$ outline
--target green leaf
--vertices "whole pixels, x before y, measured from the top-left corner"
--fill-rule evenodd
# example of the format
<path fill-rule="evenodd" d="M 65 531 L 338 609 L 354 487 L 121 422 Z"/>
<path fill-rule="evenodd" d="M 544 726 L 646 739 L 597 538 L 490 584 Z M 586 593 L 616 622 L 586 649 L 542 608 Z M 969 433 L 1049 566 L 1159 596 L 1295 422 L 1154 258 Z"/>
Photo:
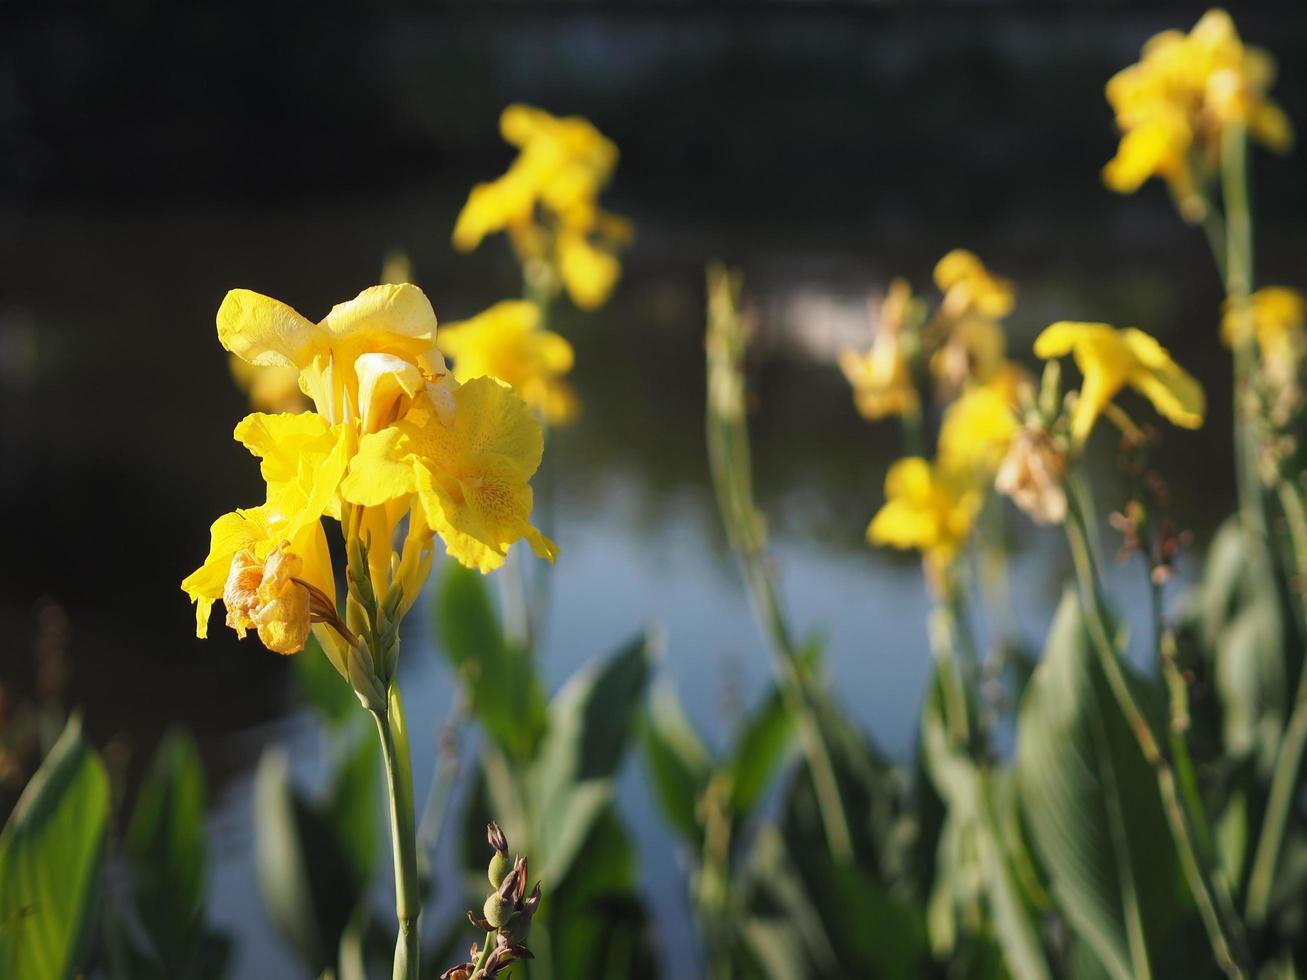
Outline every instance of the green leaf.
<path fill-rule="evenodd" d="M 297 950 L 314 974 L 335 966 L 342 934 L 362 895 L 363 883 L 356 878 L 352 864 L 327 820 L 315 808 L 297 794 L 290 783 L 288 758 L 281 750 L 267 750 L 260 761 L 255 780 L 254 800 L 257 868 L 261 895 L 275 925 Z"/>
<path fill-rule="evenodd" d="M 761 801 L 777 772 L 795 749 L 793 718 L 778 690 L 773 688 L 756 712 L 749 718 L 739 734 L 732 756 L 731 769 L 733 776 L 731 804 L 736 814 L 743 818 L 748 816 Z"/>
<path fill-rule="evenodd" d="M 712 764 L 707 752 L 690 722 L 684 714 L 673 687 L 660 685 L 652 695 L 642 731 L 644 754 L 655 793 L 672 828 L 696 846 L 702 841 L 702 830 L 697 813 L 698 801 L 712 773 Z"/>
<path fill-rule="evenodd" d="M 437 597 L 437 620 L 442 648 L 465 685 L 474 712 L 485 729 L 513 758 L 524 761 L 531 757 L 545 726 L 547 708 L 544 693 L 529 654 L 506 641 L 480 574 L 452 562 L 447 567 Z"/>
<path fill-rule="evenodd" d="M 649 638 L 642 634 L 605 660 L 582 669 L 565 684 L 549 705 L 549 726 L 530 774 L 535 789 L 533 818 L 536 829 L 532 839 L 545 880 L 558 881 L 565 875 L 595 820 L 611 797 L 612 784 L 635 722 L 652 662 Z"/>
<path fill-rule="evenodd" d="M 109 783 L 103 763 L 83 738 L 80 718 L 74 715 L 19 799 L 0 837 L 0 975 L 27 980 L 65 980 L 75 974 L 98 909 L 109 811 Z"/>
<path fill-rule="evenodd" d="M 1156 781 L 1093 656 L 1077 597 L 1069 591 L 1063 598 L 1050 631 L 1044 658 L 1031 680 L 1020 706 L 1016 765 L 1018 792 L 1034 847 L 1046 871 L 1054 896 L 1072 928 L 1093 950 L 1111 976 L 1124 980 L 1151 972 L 1154 976 L 1180 903 L 1175 852 L 1164 817 Z"/>
<path fill-rule="evenodd" d="M 205 867 L 204 819 L 206 810 L 205 775 L 194 740 L 185 730 L 173 729 L 162 739 L 140 790 L 126 834 L 124 849 L 131 864 L 137 909 L 165 976 L 181 976 L 191 963 L 203 926 Z"/>

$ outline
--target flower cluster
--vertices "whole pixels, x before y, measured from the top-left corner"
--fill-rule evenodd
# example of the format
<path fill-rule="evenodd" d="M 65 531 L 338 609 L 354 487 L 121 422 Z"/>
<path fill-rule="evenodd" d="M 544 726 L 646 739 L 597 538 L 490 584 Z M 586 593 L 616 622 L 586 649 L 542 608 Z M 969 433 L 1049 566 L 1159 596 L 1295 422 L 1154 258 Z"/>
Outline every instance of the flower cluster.
<path fill-rule="evenodd" d="M 1281 109 L 1266 96 L 1277 72 L 1273 58 L 1264 50 L 1244 45 L 1228 13 L 1219 9 L 1207 12 L 1188 34 L 1175 30 L 1164 31 L 1145 43 L 1140 61 L 1111 77 L 1105 90 L 1122 134 L 1117 154 L 1104 168 L 1104 180 L 1111 189 L 1124 193 L 1133 192 L 1150 177 L 1160 177 L 1168 183 L 1186 220 L 1201 221 L 1207 213 L 1205 186 L 1217 169 L 1223 132 L 1230 126 L 1239 126 L 1255 139 L 1280 152 L 1289 148 L 1293 140 L 1292 125 Z"/>
<path fill-rule="evenodd" d="M 975 254 L 958 248 L 944 256 L 935 266 L 934 279 L 942 298 L 932 316 L 923 301 L 913 295 L 910 285 L 901 277 L 893 280 L 879 310 L 877 332 L 868 351 L 843 350 L 839 364 L 851 386 L 858 411 L 869 421 L 891 416 L 910 418 L 920 415 L 919 365 L 927 364 L 938 397 L 950 401 L 971 384 L 987 384 L 1007 374 L 1009 383 L 1015 379 L 1005 353 L 1005 338 L 1001 322 L 1014 308 L 1015 291 L 1011 281 L 993 274 Z"/>
<path fill-rule="evenodd" d="M 598 207 L 597 197 L 610 179 L 618 159 L 617 147 L 585 119 L 578 117 L 559 118 L 541 110 L 520 104 L 507 106 L 500 118 L 500 131 L 505 141 L 519 149 L 519 154 L 505 174 L 492 181 L 475 185 L 458 217 L 453 234 L 454 247 L 466 252 L 477 248 L 487 234 L 507 232 L 533 291 L 550 298 L 563 287 L 576 305 L 586 310 L 598 308 L 608 299 L 621 273 L 618 251 L 628 243 L 632 234 L 629 222 Z"/>
<path fill-rule="evenodd" d="M 869 543 L 921 551 L 931 579 L 938 587 L 965 547 L 991 488 L 1005 494 L 1039 523 L 1062 523 L 1068 511 L 1064 481 L 1070 460 L 1079 452 L 1099 417 L 1106 413 L 1129 433 L 1138 430 L 1113 401 L 1127 386 L 1141 392 L 1171 423 L 1191 429 L 1201 424 L 1205 410 L 1203 390 L 1154 338 L 1134 328 L 1119 330 L 1106 324 L 1060 322 L 1047 327 L 1035 341 L 1035 354 L 1048 361 L 1071 354 L 1084 379 L 1079 390 L 1063 397 L 1057 364 L 1049 364 L 1039 395 L 1024 370 L 1007 359 L 1002 320 L 1013 310 L 1015 290 L 1010 282 L 991 273 L 973 253 L 955 249 L 936 265 L 935 278 L 944 298 L 929 321 L 903 281 L 896 280 L 883 307 L 881 331 L 869 355 L 846 354 L 841 365 L 855 388 L 855 400 L 863 414 L 873 418 L 921 406 L 908 348 L 927 356 L 936 396 L 947 403 L 939 428 L 935 459 L 912 455 L 893 464 L 885 481 L 886 501 L 866 529 Z M 1293 306 L 1278 295 L 1262 299 L 1260 329 L 1278 338 L 1295 316 Z"/>
<path fill-rule="evenodd" d="M 197 636 L 206 637 L 212 605 L 221 598 L 227 610 L 227 623 L 241 635 L 253 629 L 269 649 L 289 654 L 303 648 L 311 627 L 339 671 L 347 677 L 363 631 L 374 654 L 395 647 L 394 628 L 415 600 L 431 564 L 433 538 L 439 534 L 452 558 L 484 572 L 500 565 L 512 543 L 525 538 L 538 554 L 553 559 L 556 547 L 531 525 L 532 493 L 529 481 L 540 462 L 543 443 L 539 423 L 525 403 L 506 385 L 485 376 L 460 383 L 448 372 L 436 342 L 436 317 L 426 296 L 414 285 L 372 286 L 314 323 L 279 301 L 242 288 L 228 292 L 216 316 L 221 345 L 248 364 L 294 371 L 314 410 L 295 414 L 250 414 L 237 425 L 234 436 L 259 459 L 267 497 L 261 505 L 224 514 L 212 526 L 209 556 L 181 585 L 197 607 Z M 339 522 L 349 558 L 350 600 L 344 622 L 337 613 L 336 586 L 323 519 Z M 366 617 L 353 607 L 360 602 L 374 606 Z"/>

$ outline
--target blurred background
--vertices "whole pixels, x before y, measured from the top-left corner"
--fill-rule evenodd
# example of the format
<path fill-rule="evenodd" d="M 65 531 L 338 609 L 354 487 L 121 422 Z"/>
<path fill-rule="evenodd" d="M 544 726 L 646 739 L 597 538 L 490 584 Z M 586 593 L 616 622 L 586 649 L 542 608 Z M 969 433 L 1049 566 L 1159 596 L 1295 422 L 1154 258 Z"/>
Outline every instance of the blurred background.
<path fill-rule="evenodd" d="M 213 517 L 261 498 L 258 468 L 229 433 L 247 409 L 216 340 L 213 315 L 227 288 L 246 286 L 287 301 L 312 319 L 379 279 L 386 255 L 402 250 L 442 321 L 460 320 L 520 291 L 519 271 L 502 237 L 462 256 L 448 244 L 455 217 L 472 183 L 501 174 L 513 155 L 496 130 L 499 111 L 513 100 L 591 119 L 623 152 L 605 205 L 636 222 L 617 296 L 595 315 L 561 305 L 552 325 L 576 346 L 580 422 L 551 435 L 548 464 L 560 547 L 540 667 L 553 686 L 648 623 L 662 628 L 662 672 L 700 730 L 720 739 L 766 686 L 769 670 L 716 517 L 703 446 L 703 264 L 715 256 L 741 268 L 758 315 L 756 471 L 787 594 L 800 625 L 825 631 L 836 691 L 890 757 L 908 759 L 929 659 L 918 561 L 865 546 L 863 534 L 899 445 L 896 426 L 860 420 L 834 358 L 841 347 L 871 342 L 869 304 L 897 274 L 929 294 L 932 264 L 951 247 L 969 247 L 1019 287 L 1010 343 L 1023 360 L 1035 333 L 1054 319 L 1102 320 L 1152 331 L 1208 386 L 1212 428 L 1229 431 L 1229 363 L 1216 335 L 1221 290 L 1199 231 L 1181 226 L 1160 184 L 1125 199 L 1104 190 L 1098 173 L 1116 146 L 1102 84 L 1158 29 L 1192 26 L 1204 4 L 798 4 L 528 3 L 450 7 L 390 2 L 344 8 L 131 0 L 96 5 L 0 2 L 0 504 L 6 523 L 0 562 L 0 674 L 8 698 L 57 697 L 84 708 L 89 732 L 135 772 L 167 725 L 181 721 L 198 733 L 211 785 L 211 920 L 237 939 L 233 976 L 298 975 L 255 897 L 250 808 L 251 769 L 264 745 L 286 742 L 304 779 L 314 779 L 316 743 L 295 699 L 287 662 L 221 628 L 202 643 L 178 581 L 203 559 Z M 692 933 L 673 841 L 658 821 L 637 759 L 622 776 L 620 806 L 635 835 L 665 975 L 686 975 Z M 1307 191 L 1300 157 L 1256 153 L 1258 283 L 1307 287 Z M 1232 506 L 1228 441 L 1168 429 L 1164 461 L 1181 519 L 1201 543 Z M 421 607 L 404 640 L 419 800 L 455 693 Z M 1272 94 L 1303 130 L 1307 116 L 1307 12 L 1272 3 L 1231 7 L 1246 41 L 1275 51 L 1282 74 Z M 1023 522 L 1014 522 L 1017 618 L 1032 636 L 1042 636 L 1063 578 L 1060 555 Z M 1138 566 L 1115 568 L 1112 583 L 1129 612 Z M 1111 506 L 1111 440 L 1102 440 L 1103 498 Z"/>

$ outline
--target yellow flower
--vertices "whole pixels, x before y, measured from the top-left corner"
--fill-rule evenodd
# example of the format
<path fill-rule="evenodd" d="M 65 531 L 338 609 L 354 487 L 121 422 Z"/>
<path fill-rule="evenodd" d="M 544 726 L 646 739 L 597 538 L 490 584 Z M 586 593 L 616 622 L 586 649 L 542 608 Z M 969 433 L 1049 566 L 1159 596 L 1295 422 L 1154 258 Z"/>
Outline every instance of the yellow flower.
<path fill-rule="evenodd" d="M 891 466 L 885 481 L 886 502 L 872 520 L 866 533 L 870 544 L 920 550 L 934 570 L 942 571 L 956 558 L 968 538 L 981 503 L 981 496 L 970 477 L 916 456 L 898 460 Z"/>
<path fill-rule="evenodd" d="M 423 291 L 410 284 L 388 284 L 367 288 L 353 300 L 337 305 L 316 325 L 285 304 L 247 289 L 229 291 L 217 314 L 218 337 L 224 347 L 250 364 L 298 369 L 301 388 L 312 399 L 319 414 L 333 424 L 355 418 L 365 419 L 365 432 L 400 416 L 425 382 L 438 380 L 446 374 L 443 359 L 435 348 L 436 317 Z"/>
<path fill-rule="evenodd" d="M 562 336 L 540 327 L 541 311 L 536 304 L 526 301 L 502 301 L 467 321 L 445 325 L 440 331 L 437 342 L 441 351 L 453 359 L 454 378 L 461 383 L 482 376 L 494 377 L 511 385 L 526 402 L 552 424 L 564 424 L 574 419 L 579 407 L 575 394 L 563 378 L 573 367 L 573 350 Z"/>
<path fill-rule="evenodd" d="M 1205 205 L 1198 191 L 1216 164 L 1222 130 L 1229 125 L 1244 125 L 1252 137 L 1278 151 L 1288 150 L 1293 138 L 1292 126 L 1282 110 L 1266 97 L 1275 77 L 1275 63 L 1267 52 L 1243 44 L 1230 16 L 1224 10 L 1210 10 L 1187 35 L 1174 29 L 1157 35 L 1144 45 L 1140 61 L 1118 72 L 1108 83 L 1105 91 L 1123 135 L 1116 157 L 1103 169 L 1107 186 L 1122 193 L 1134 192 L 1151 175 L 1167 179 L 1187 219 L 1201 219 Z"/>
<path fill-rule="evenodd" d="M 879 310 L 875 339 L 870 350 L 863 352 L 845 348 L 839 355 L 839 364 L 854 393 L 855 404 L 860 414 L 871 420 L 897 415 L 910 416 L 919 412 L 920 402 L 905 342 L 919 314 L 918 304 L 914 301 L 908 283 L 899 277 L 892 281 Z"/>
<path fill-rule="evenodd" d="M 508 171 L 497 179 L 474 187 L 456 222 L 453 237 L 455 247 L 465 252 L 476 248 L 487 235 L 501 231 L 507 232 L 530 283 L 550 294 L 563 287 L 578 307 L 592 311 L 605 303 L 620 277 L 621 265 L 616 253 L 630 241 L 631 229 L 628 221 L 602 211 L 596 200 L 610 179 L 618 159 L 617 147 L 586 120 L 579 117 L 560 118 L 526 105 L 509 105 L 500 117 L 501 136 L 520 151 Z"/>
<path fill-rule="evenodd" d="M 295 615 L 298 599 L 286 596 L 296 584 L 288 581 L 291 576 L 311 585 L 334 602 L 335 587 L 326 540 L 320 519 L 301 520 L 269 503 L 258 507 L 238 510 L 218 518 L 211 527 L 211 546 L 203 565 L 184 580 L 181 587 L 196 605 L 197 637 L 206 639 L 212 606 L 220 598 L 228 607 L 228 622 L 242 637 L 246 629 L 257 628 L 265 646 L 287 654 L 303 647 L 303 635 L 297 647 L 291 642 L 299 633 L 300 620 Z M 269 573 L 265 567 L 276 555 L 267 589 L 260 593 L 261 580 Z M 260 623 L 253 614 L 262 610 L 266 623 Z M 310 597 L 304 589 L 305 610 Z"/>
<path fill-rule="evenodd" d="M 996 472 L 1018 427 L 1013 401 L 998 387 L 976 386 L 967 390 L 945 412 L 938 439 L 939 460 L 946 467 L 964 472 L 976 472 L 987 477 Z"/>
<path fill-rule="evenodd" d="M 536 553 L 551 560 L 558 554 L 555 546 L 530 524 L 532 492 L 528 481 L 540 464 L 543 442 L 540 427 L 527 405 L 507 386 L 489 377 L 473 379 L 455 390 L 453 418 L 446 422 L 430 403 L 420 400 L 403 420 L 379 432 L 364 436 L 340 491 L 352 503 L 374 508 L 395 499 L 416 495 L 428 525 L 443 537 L 449 554 L 467 566 L 487 572 L 501 565 L 511 543 L 524 537 Z"/>
<path fill-rule="evenodd" d="M 1205 409 L 1205 399 L 1201 385 L 1174 362 L 1169 353 L 1152 337 L 1135 328 L 1117 329 L 1107 324 L 1064 322 L 1049 325 L 1036 340 L 1034 350 L 1039 358 L 1050 359 L 1072 353 L 1084 379 L 1074 411 L 1071 427 L 1073 442 L 1079 446 L 1089 434 L 1097 418 L 1122 388 L 1130 386 L 1148 398 L 1159 412 L 1176 425 L 1187 428 L 1201 427 Z"/>
<path fill-rule="evenodd" d="M 1264 357 L 1278 359 L 1302 348 L 1307 321 L 1307 299 L 1297 290 L 1287 287 L 1272 286 L 1258 290 L 1250 297 L 1248 318 L 1251 322 L 1253 333 Z M 1239 335 L 1240 318 L 1233 304 L 1227 301 L 1222 323 L 1222 339 L 1227 346 L 1234 346 Z"/>
<path fill-rule="evenodd" d="M 946 315 L 956 318 L 973 312 L 992 320 L 1001 319 L 1011 313 L 1015 299 L 1015 289 L 1011 281 L 991 273 L 974 253 L 963 249 L 955 249 L 947 254 L 935 265 L 934 276 L 936 284 L 944 295 L 943 307 Z"/>
<path fill-rule="evenodd" d="M 251 406 L 257 410 L 273 412 L 298 412 L 308 407 L 308 399 L 299 388 L 299 373 L 297 369 L 283 366 L 258 367 L 233 354 L 229 356 L 229 366 L 234 380 L 238 388 L 247 394 Z"/>

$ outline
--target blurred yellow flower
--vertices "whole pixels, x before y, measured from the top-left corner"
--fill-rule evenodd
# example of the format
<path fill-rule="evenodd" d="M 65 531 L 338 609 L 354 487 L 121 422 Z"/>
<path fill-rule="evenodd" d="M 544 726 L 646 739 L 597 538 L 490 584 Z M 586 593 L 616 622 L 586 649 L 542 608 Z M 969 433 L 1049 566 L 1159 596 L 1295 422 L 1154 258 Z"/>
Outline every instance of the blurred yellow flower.
<path fill-rule="evenodd" d="M 949 317 L 960 317 L 969 313 L 975 313 L 992 320 L 1002 319 L 1011 313 L 1015 300 L 1015 288 L 1010 280 L 994 275 L 974 253 L 964 249 L 956 249 L 946 254 L 935 266 L 934 275 L 935 283 L 944 295 L 943 310 Z"/>
<path fill-rule="evenodd" d="M 458 217 L 452 237 L 457 250 L 472 251 L 491 233 L 507 232 L 530 283 L 547 294 L 563 287 L 578 307 L 592 311 L 605 303 L 620 277 L 621 267 L 617 252 L 630 241 L 631 227 L 628 221 L 601 211 L 596 200 L 611 178 L 618 159 L 617 147 L 586 120 L 579 117 L 560 118 L 526 105 L 509 105 L 500 116 L 501 136 L 520 151 L 508 171 L 493 181 L 475 185 Z"/>
<path fill-rule="evenodd" d="M 1047 327 L 1036 340 L 1034 350 L 1039 358 L 1050 359 L 1072 353 L 1084 379 L 1072 418 L 1071 431 L 1074 444 L 1082 444 L 1091 431 L 1096 420 L 1120 390 L 1128 385 L 1146 396 L 1161 414 L 1176 425 L 1187 428 L 1198 428 L 1202 423 L 1205 410 L 1205 397 L 1200 383 L 1177 365 L 1166 350 L 1151 336 L 1135 328 L 1118 329 L 1106 324 L 1062 321 Z"/>
<path fill-rule="evenodd" d="M 1168 181 L 1185 217 L 1200 220 L 1206 208 L 1199 188 L 1216 164 L 1222 130 L 1229 125 L 1243 125 L 1252 137 L 1280 152 L 1290 148 L 1293 138 L 1292 126 L 1282 110 L 1266 97 L 1277 71 L 1269 53 L 1243 44 L 1229 14 L 1216 8 L 1207 12 L 1187 35 L 1174 29 L 1157 34 L 1144 45 L 1140 61 L 1115 74 L 1105 89 L 1123 135 L 1116 157 L 1103 169 L 1107 186 L 1122 193 L 1134 192 L 1148 177 L 1157 176 Z"/>
<path fill-rule="evenodd" d="M 552 425 L 566 424 L 575 418 L 579 408 L 575 393 L 563 378 L 573 367 L 573 352 L 569 343 L 560 335 L 541 328 L 542 313 L 535 303 L 524 301 L 503 301 L 466 321 L 444 325 L 438 335 L 438 348 L 453 360 L 454 378 L 461 383 L 482 376 L 494 377 L 511 385 L 526 402 Z"/>
<path fill-rule="evenodd" d="M 1014 401 L 999 387 L 975 386 L 964 392 L 945 412 L 938 439 L 938 453 L 941 464 L 950 469 L 991 477 L 997 470 L 1018 427 Z"/>
<path fill-rule="evenodd" d="M 870 544 L 920 550 L 935 571 L 943 571 L 958 556 L 970 533 L 983 498 L 969 476 L 918 457 L 909 457 L 897 461 L 891 466 L 885 481 L 886 502 L 871 521 L 867 531 Z"/>
<path fill-rule="evenodd" d="M 467 566 L 487 572 L 501 565 L 511 544 L 524 537 L 538 555 L 553 560 L 557 547 L 530 524 L 533 495 L 528 481 L 540 464 L 544 440 L 538 421 L 520 397 L 507 384 L 482 376 L 460 386 L 454 393 L 454 412 L 447 423 L 430 404 L 420 400 L 402 421 L 363 437 L 340 492 L 349 502 L 372 508 L 415 494 L 428 525 L 441 535 L 451 556 Z"/>
<path fill-rule="evenodd" d="M 1271 286 L 1259 290 L 1250 297 L 1248 317 L 1265 365 L 1282 375 L 1294 372 L 1304 353 L 1304 348 L 1307 344 L 1307 299 L 1297 290 L 1287 287 Z M 1227 346 L 1234 346 L 1239 335 L 1241 319 L 1231 301 L 1226 301 L 1222 325 L 1222 338 Z"/>
<path fill-rule="evenodd" d="M 912 370 L 906 339 L 919 313 L 919 307 L 906 280 L 897 277 L 891 283 L 888 291 L 880 306 L 875 337 L 871 349 L 865 352 L 845 348 L 839 355 L 839 364 L 854 393 L 855 404 L 860 414 L 871 421 L 897 415 L 910 416 L 919 413 L 920 401 Z"/>
<path fill-rule="evenodd" d="M 308 398 L 299 388 L 299 371 L 293 367 L 278 366 L 258 367 L 233 354 L 229 358 L 229 367 L 237 387 L 247 395 L 251 406 L 256 410 L 274 412 L 295 412 L 302 411 L 309 406 Z"/>

